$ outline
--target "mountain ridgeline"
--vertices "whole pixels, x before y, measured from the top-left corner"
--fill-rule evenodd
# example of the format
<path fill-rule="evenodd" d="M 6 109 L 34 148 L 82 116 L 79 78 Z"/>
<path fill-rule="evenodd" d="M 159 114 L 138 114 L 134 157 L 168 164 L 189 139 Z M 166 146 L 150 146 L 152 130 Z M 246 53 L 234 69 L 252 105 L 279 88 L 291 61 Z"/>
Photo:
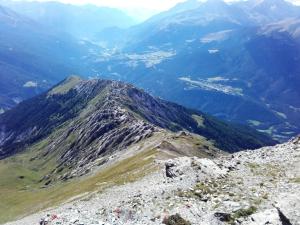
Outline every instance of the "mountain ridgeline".
<path fill-rule="evenodd" d="M 82 155 L 94 159 L 101 155 L 110 153 L 148 137 L 157 130 L 164 129 L 171 131 L 186 131 L 200 135 L 212 141 L 216 147 L 228 152 L 233 152 L 248 148 L 253 149 L 261 146 L 275 144 L 270 138 L 249 128 L 225 123 L 200 112 L 182 107 L 182 106 L 153 97 L 141 90 L 130 85 L 115 81 L 101 80 L 82 80 L 78 77 L 71 76 L 48 92 L 21 103 L 16 107 L 8 111 L 0 116 L 0 148 L 1 158 L 11 155 L 17 152 L 24 151 L 25 147 L 46 139 L 51 143 L 44 147 L 50 151 L 60 149 L 62 158 L 65 162 L 74 160 L 79 161 Z"/>

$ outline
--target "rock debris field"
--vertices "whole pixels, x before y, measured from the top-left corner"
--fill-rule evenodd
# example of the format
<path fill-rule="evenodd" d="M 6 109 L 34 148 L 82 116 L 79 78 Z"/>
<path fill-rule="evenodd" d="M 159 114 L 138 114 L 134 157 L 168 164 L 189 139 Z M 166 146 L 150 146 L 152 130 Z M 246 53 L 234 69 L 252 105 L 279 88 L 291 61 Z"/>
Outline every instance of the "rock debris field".
<path fill-rule="evenodd" d="M 288 142 L 272 147 L 266 147 L 253 151 L 246 151 L 224 156 L 214 159 L 205 159 L 184 157 L 163 161 L 156 161 L 161 169 L 136 182 L 110 188 L 101 193 L 93 194 L 83 198 L 24 218 L 18 221 L 7 223 L 7 225 L 42 225 L 47 224 L 52 225 L 56 224 L 69 225 L 73 224 L 80 225 L 157 225 L 161 224 L 174 225 L 215 225 L 230 224 L 253 225 L 300 225 L 300 138 L 296 138 Z"/>

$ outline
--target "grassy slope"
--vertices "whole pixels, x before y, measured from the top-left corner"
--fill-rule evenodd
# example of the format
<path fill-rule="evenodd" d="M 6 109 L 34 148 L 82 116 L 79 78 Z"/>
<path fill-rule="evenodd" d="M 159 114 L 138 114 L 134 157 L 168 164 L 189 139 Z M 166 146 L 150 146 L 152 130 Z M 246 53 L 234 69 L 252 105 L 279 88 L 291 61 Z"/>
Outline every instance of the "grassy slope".
<path fill-rule="evenodd" d="M 0 200 L 0 223 L 15 219 L 21 215 L 29 214 L 48 207 L 54 206 L 80 194 L 89 192 L 100 191 L 104 188 L 114 185 L 118 185 L 133 181 L 156 169 L 152 162 L 157 152 L 156 150 L 150 150 L 148 151 L 142 152 L 132 157 L 123 160 L 106 168 L 92 176 L 86 177 L 79 179 L 75 179 L 69 182 L 62 182 L 44 189 L 38 181 L 46 169 L 38 171 L 34 169 L 34 165 L 29 165 L 25 163 L 31 154 L 27 152 L 6 160 L 0 161 Z M 19 178 L 22 176 L 24 177 L 23 179 Z"/>

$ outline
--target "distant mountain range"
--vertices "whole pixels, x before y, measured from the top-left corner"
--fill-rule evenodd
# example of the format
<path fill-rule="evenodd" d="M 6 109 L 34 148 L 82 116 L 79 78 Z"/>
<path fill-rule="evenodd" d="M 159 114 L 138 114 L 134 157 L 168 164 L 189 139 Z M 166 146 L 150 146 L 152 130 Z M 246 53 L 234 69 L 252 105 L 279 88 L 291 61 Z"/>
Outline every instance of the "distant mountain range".
<path fill-rule="evenodd" d="M 127 28 L 137 23 L 135 20 L 127 15 L 122 11 L 117 9 L 105 7 L 98 7 L 94 5 L 87 5 L 79 6 L 52 1 L 47 2 L 31 1 L 14 1 L 2 0 L 0 3 L 1 4 L 10 8 L 16 12 L 25 16 L 43 25 L 52 29 L 67 33 L 79 39 L 92 39 L 102 30 L 110 27 Z"/>
<path fill-rule="evenodd" d="M 121 49 L 97 63 L 98 70 L 107 75 L 107 77 L 129 81 L 161 97 L 207 112 L 224 119 L 247 124 L 272 135 L 279 140 L 283 140 L 299 133 L 300 111 L 299 99 L 300 71 L 300 19 L 300 7 L 291 4 L 283 0 L 261 1 L 242 1 L 235 3 L 227 4 L 220 0 L 210 0 L 204 3 L 192 0 L 180 4 L 168 11 L 155 16 L 142 24 L 135 26 L 124 31 L 114 32 L 114 38 L 107 33 L 102 36 L 108 38 L 107 43 L 112 45 L 112 41 Z M 119 33 L 120 39 L 115 37 Z"/>
<path fill-rule="evenodd" d="M 11 107 L 21 100 L 39 93 L 70 74 L 84 74 L 88 77 L 99 77 L 130 82 L 157 96 L 206 112 L 220 118 L 237 123 L 242 123 L 269 134 L 281 141 L 300 133 L 300 107 L 299 103 L 300 69 L 300 8 L 283 0 L 245 1 L 227 4 L 220 0 L 210 0 L 204 3 L 194 0 L 189 0 L 178 5 L 166 12 L 161 13 L 140 24 L 127 28 L 134 23 L 126 19 L 97 22 L 103 20 L 99 14 L 114 18 L 123 18 L 118 12 L 91 6 L 81 7 L 57 3 L 15 2 L 5 2 L 9 6 L 21 13 L 19 14 L 3 7 L 0 13 L 9 12 L 10 17 L 1 16 L 0 30 L 4 31 L 0 37 L 1 58 L 0 111 Z M 64 19 L 60 30 L 57 24 L 61 15 Z M 89 26 L 72 26 L 72 21 L 76 24 L 85 24 Z M 55 12 L 60 16 L 53 19 Z M 87 22 L 94 19 L 94 23 Z M 14 26 L 16 20 L 18 25 Z M 34 10 L 34 14 L 29 10 Z"/>
<path fill-rule="evenodd" d="M 96 75 L 88 61 L 97 57 L 95 53 L 102 51 L 98 44 L 97 45 L 87 40 L 95 36 L 103 29 L 111 26 L 124 28 L 134 24 L 133 20 L 119 10 L 107 8 L 100 8 L 93 6 L 76 6 L 64 4 L 56 2 L 42 2 L 8 1 L 0 1 L 0 102 L 0 113 L 13 106 L 23 100 L 36 95 L 46 90 L 59 81 L 72 74 L 84 74 L 88 76 Z"/>
<path fill-rule="evenodd" d="M 23 100 L 33 96 L 49 88 L 54 84 L 61 80 L 65 77 L 75 73 L 78 74 L 82 73 L 91 74 L 92 70 L 88 65 L 88 57 L 94 53 L 89 50 L 89 46 L 93 46 L 94 51 L 98 48 L 94 45 L 83 40 L 79 40 L 69 34 L 50 29 L 35 21 L 17 13 L 5 7 L 0 6 L 0 100 L 0 112 L 13 106 Z"/>

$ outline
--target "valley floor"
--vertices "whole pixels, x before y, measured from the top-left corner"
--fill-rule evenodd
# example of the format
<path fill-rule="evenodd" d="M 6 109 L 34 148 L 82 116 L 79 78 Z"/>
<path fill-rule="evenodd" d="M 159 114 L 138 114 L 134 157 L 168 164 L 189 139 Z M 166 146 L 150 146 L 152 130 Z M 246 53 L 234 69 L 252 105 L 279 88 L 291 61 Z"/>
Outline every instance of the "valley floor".
<path fill-rule="evenodd" d="M 5 225 L 24 225 L 47 224 L 39 222 L 45 219 L 50 224 L 61 224 L 66 225 L 71 224 L 92 225 L 96 224 L 109 225 L 131 225 L 172 224 L 215 225 L 227 224 L 260 225 L 266 224 L 281 225 L 300 225 L 300 137 L 287 143 L 271 147 L 267 147 L 253 151 L 246 151 L 213 159 L 182 157 L 166 161 L 160 160 L 156 161 L 160 169 L 138 181 L 110 188 L 101 193 L 94 193 L 62 205 L 57 208 L 49 209 Z"/>

